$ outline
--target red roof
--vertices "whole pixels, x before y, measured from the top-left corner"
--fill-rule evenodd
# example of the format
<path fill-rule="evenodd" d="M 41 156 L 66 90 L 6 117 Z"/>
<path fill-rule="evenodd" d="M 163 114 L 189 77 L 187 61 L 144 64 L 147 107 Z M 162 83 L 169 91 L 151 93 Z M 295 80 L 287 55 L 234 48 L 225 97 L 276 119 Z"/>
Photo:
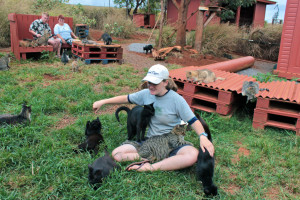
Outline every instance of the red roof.
<path fill-rule="evenodd" d="M 281 100 L 288 101 L 300 104 L 300 84 L 293 81 L 274 81 L 265 83 L 259 82 L 259 88 L 268 88 L 270 91 L 261 91 L 255 96 L 265 98 Z M 242 75 L 234 73 L 217 70 L 210 70 L 215 73 L 217 77 L 225 78 L 225 80 L 218 80 L 214 82 L 206 84 L 204 83 L 198 84 L 200 83 L 194 83 L 201 85 L 205 87 L 222 90 L 227 91 L 235 91 L 239 94 L 243 93 L 242 92 L 242 88 L 244 81 L 256 81 L 256 79 L 252 77 L 246 75 Z M 170 70 L 170 77 L 181 82 L 185 83 L 190 82 L 186 80 L 186 71 L 200 69 L 204 69 L 202 65 L 202 67 L 189 66 L 191 67 L 186 67 L 174 70 Z"/>
<path fill-rule="evenodd" d="M 268 4 L 275 4 L 278 2 L 273 1 L 263 0 L 257 0 L 257 2 Z"/>

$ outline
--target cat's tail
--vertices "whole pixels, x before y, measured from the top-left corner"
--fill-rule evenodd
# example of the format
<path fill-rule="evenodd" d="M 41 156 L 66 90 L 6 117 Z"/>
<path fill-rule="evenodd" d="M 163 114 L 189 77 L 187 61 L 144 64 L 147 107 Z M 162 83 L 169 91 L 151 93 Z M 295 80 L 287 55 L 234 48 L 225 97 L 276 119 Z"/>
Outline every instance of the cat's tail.
<path fill-rule="evenodd" d="M 221 77 L 216 77 L 215 81 L 216 80 L 225 80 L 225 78 Z"/>
<path fill-rule="evenodd" d="M 130 111 L 130 109 L 129 108 L 125 106 L 122 106 L 118 108 L 115 113 L 116 118 L 118 121 L 119 122 L 120 122 L 119 118 L 118 113 L 123 110 L 127 112 L 127 115 Z"/>
<path fill-rule="evenodd" d="M 208 138 L 211 142 L 212 140 L 211 133 L 209 128 L 206 122 L 202 119 L 198 113 L 195 113 L 195 115 L 199 120 L 208 136 Z"/>

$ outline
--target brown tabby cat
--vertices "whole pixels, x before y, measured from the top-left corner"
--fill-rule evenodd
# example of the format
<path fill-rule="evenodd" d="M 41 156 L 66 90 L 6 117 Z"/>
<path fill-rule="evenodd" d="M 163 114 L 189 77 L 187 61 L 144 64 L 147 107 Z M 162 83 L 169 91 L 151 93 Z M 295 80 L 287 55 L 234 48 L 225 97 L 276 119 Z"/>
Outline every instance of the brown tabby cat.
<path fill-rule="evenodd" d="M 44 29 L 44 34 L 40 37 L 35 40 L 32 41 L 31 44 L 32 47 L 43 46 L 44 46 L 48 45 L 48 41 L 51 35 L 51 33 L 46 29 L 45 31 Z"/>
<path fill-rule="evenodd" d="M 7 53 L 7 54 L 0 58 L 0 71 L 5 71 L 10 69 L 9 62 L 10 64 L 10 57 L 11 57 L 9 53 Z"/>
<path fill-rule="evenodd" d="M 141 146 L 140 143 L 133 141 L 126 141 L 122 144 L 129 144 L 133 145 L 137 149 L 138 153 L 142 158 L 146 158 L 147 159 L 152 163 L 160 161 L 168 157 L 171 151 L 176 148 L 183 145 L 187 144 L 193 146 L 193 144 L 189 142 L 185 141 L 183 135 L 185 135 L 186 128 L 185 125 L 176 125 L 171 132 L 166 134 L 155 136 L 148 138 Z"/>
<path fill-rule="evenodd" d="M 201 82 L 208 83 L 215 82 L 217 80 L 225 80 L 225 78 L 220 77 L 216 77 L 215 73 L 210 70 L 206 69 L 201 69 L 203 70 L 195 70 L 187 71 L 186 74 L 187 80 L 190 81 L 194 82 L 203 83 Z"/>
<path fill-rule="evenodd" d="M 263 90 L 269 91 L 269 89 L 267 88 L 259 88 L 259 86 L 258 82 L 249 81 L 248 83 L 248 81 L 244 81 L 243 83 L 242 90 L 242 94 L 243 96 L 247 96 L 247 102 L 245 103 L 248 103 L 248 101 L 253 102 L 256 100 L 256 96 L 254 95 L 258 94 L 259 91 L 265 91 Z"/>

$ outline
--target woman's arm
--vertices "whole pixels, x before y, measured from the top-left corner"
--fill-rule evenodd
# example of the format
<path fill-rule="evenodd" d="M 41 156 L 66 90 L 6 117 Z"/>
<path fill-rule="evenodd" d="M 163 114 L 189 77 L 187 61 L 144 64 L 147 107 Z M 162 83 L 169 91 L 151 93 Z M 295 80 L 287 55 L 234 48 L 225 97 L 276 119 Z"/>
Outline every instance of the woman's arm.
<path fill-rule="evenodd" d="M 78 39 L 78 38 L 71 30 L 71 37 L 76 38 L 74 39 Z"/>
<path fill-rule="evenodd" d="M 207 137 L 203 135 L 201 135 L 200 138 L 200 146 L 203 152 L 205 152 L 204 146 L 212 157 L 213 157 L 214 153 L 214 148 L 213 144 L 209 141 Z M 196 121 L 191 125 L 197 134 L 198 136 L 202 133 L 205 132 L 203 127 L 199 120 Z"/>
<path fill-rule="evenodd" d="M 129 103 L 128 100 L 128 95 L 121 95 L 123 96 L 118 96 L 107 99 L 100 100 L 93 103 L 93 108 L 95 115 L 103 105 L 108 104 L 120 104 Z"/>
<path fill-rule="evenodd" d="M 66 44 L 66 42 L 62 37 L 61 35 L 57 33 L 56 36 L 61 39 L 62 43 L 65 44 Z"/>

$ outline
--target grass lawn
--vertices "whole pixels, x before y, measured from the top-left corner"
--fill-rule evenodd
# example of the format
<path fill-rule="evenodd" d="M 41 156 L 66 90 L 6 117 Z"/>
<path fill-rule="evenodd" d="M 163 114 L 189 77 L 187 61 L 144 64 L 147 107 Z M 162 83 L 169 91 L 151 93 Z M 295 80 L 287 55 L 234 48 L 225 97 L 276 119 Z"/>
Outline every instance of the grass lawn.
<path fill-rule="evenodd" d="M 137 70 L 128 65 L 110 64 L 106 65 L 96 64 L 82 66 L 79 73 L 72 73 L 70 64 L 64 65 L 60 62 L 51 60 L 52 63 L 32 61 L 12 62 L 10 71 L 0 71 L 0 114 L 18 114 L 24 101 L 32 106 L 32 122 L 24 126 L 8 126 L 0 127 L 0 199 L 174 199 L 200 199 L 204 197 L 201 183 L 195 181 L 195 166 L 183 170 L 167 172 L 161 171 L 144 173 L 128 172 L 124 170 L 129 163 L 119 163 L 122 170 L 112 173 L 96 192 L 88 183 L 88 165 L 97 158 L 87 153 L 76 154 L 71 150 L 84 140 L 84 131 L 86 122 L 99 116 L 102 123 L 102 130 L 104 138 L 110 152 L 126 139 L 126 115 L 121 113 L 121 125 L 117 121 L 113 113 L 106 112 L 110 106 L 104 106 L 100 114 L 96 115 L 92 112 L 92 103 L 97 100 L 131 92 L 137 91 L 141 79 L 146 73 L 147 69 Z M 209 125 L 212 132 L 216 151 L 216 164 L 214 180 L 219 189 L 219 195 L 214 199 L 299 199 L 299 170 L 299 149 L 295 132 L 274 128 L 267 128 L 263 130 L 252 130 L 252 116 L 249 108 L 245 107 L 236 111 L 231 118 L 218 116 L 217 114 L 201 112 L 201 115 Z M 185 139 L 192 142 L 197 148 L 199 144 L 195 132 L 189 131 Z M 100 151 L 97 157 L 103 156 L 104 152 Z M 169 69 L 177 66 L 167 65 Z"/>

